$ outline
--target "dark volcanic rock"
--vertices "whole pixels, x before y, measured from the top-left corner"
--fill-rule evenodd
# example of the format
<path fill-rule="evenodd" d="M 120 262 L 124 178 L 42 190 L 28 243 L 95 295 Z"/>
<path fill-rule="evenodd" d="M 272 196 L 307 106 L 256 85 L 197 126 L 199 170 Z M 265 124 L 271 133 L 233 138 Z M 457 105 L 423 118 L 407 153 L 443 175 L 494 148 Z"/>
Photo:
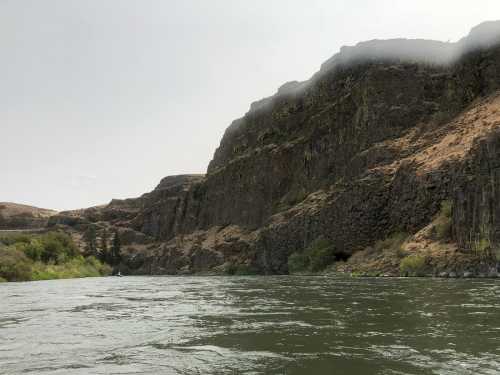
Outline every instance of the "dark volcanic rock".
<path fill-rule="evenodd" d="M 500 206 L 499 202 L 500 194 L 500 129 L 497 129 L 486 137 L 477 139 L 472 149 L 471 156 L 464 164 L 461 170 L 461 177 L 457 184 L 454 196 L 454 236 L 461 247 L 472 249 L 479 252 L 491 253 L 500 257 Z"/>

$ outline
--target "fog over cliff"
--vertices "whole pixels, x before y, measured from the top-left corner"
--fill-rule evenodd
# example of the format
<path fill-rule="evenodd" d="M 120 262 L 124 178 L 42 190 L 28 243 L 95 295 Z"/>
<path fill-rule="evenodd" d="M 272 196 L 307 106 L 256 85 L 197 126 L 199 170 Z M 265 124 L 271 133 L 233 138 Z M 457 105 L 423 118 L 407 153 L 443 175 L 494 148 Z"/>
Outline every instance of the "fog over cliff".
<path fill-rule="evenodd" d="M 362 41 L 354 46 L 342 46 L 340 51 L 322 64 L 320 70 L 307 81 L 290 81 L 279 87 L 276 95 L 253 102 L 249 111 L 256 111 L 267 108 L 275 96 L 298 95 L 319 77 L 337 68 L 347 68 L 355 64 L 374 62 L 399 62 L 418 63 L 434 65 L 451 65 L 465 54 L 481 49 L 487 48 L 500 42 L 500 21 L 486 21 L 474 27 L 468 35 L 456 42 L 446 42 L 422 39 L 411 39 L 399 38 L 395 39 Z M 229 129 L 231 131 L 235 130 L 240 122 L 235 121 Z"/>

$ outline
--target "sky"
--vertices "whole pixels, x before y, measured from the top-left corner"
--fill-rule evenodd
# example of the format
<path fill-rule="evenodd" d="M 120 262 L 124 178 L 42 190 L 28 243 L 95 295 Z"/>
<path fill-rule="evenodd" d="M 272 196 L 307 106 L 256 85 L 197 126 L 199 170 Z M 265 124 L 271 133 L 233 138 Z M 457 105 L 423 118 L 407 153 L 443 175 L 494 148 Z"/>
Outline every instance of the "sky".
<path fill-rule="evenodd" d="M 466 35 L 472 27 L 484 21 L 500 19 L 500 0 L 453 1 L 329 0 L 58 0 L 0 0 L 0 200 L 62 210 L 81 208 L 106 203 L 113 198 L 135 197 L 153 189 L 164 176 L 177 174 L 204 173 L 227 126 L 248 111 L 251 102 L 273 94 L 285 81 L 309 79 L 321 65 L 344 45 L 353 45 L 360 41 L 401 37 L 455 41 Z"/>

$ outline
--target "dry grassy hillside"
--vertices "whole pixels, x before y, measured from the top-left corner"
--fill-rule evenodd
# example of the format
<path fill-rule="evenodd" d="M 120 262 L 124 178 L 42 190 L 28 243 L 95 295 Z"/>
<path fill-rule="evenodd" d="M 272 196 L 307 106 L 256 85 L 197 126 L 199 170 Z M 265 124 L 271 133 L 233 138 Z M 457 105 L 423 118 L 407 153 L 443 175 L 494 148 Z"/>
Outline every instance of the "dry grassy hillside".
<path fill-rule="evenodd" d="M 0 202 L 0 229 L 26 229 L 41 228 L 46 226 L 49 217 L 57 214 L 57 211 L 35 207 L 27 205 L 5 202 Z"/>

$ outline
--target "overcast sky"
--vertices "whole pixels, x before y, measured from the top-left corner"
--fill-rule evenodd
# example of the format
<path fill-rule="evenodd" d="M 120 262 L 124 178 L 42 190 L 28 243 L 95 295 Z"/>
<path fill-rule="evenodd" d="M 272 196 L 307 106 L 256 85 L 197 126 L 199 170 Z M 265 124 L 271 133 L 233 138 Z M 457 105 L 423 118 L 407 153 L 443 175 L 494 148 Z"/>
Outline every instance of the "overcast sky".
<path fill-rule="evenodd" d="M 454 41 L 466 35 L 471 27 L 485 20 L 500 19 L 500 0 L 455 1 L 287 0 L 198 0 L 0 0 L 0 201 L 11 201 L 61 210 L 92 206 L 109 202 L 113 198 L 134 197 L 150 190 L 166 175 L 204 172 L 225 129 L 233 119 L 240 117 L 247 111 L 251 102 L 272 94 L 286 81 L 307 79 L 343 45 L 352 45 L 362 40 L 401 37 Z"/>

